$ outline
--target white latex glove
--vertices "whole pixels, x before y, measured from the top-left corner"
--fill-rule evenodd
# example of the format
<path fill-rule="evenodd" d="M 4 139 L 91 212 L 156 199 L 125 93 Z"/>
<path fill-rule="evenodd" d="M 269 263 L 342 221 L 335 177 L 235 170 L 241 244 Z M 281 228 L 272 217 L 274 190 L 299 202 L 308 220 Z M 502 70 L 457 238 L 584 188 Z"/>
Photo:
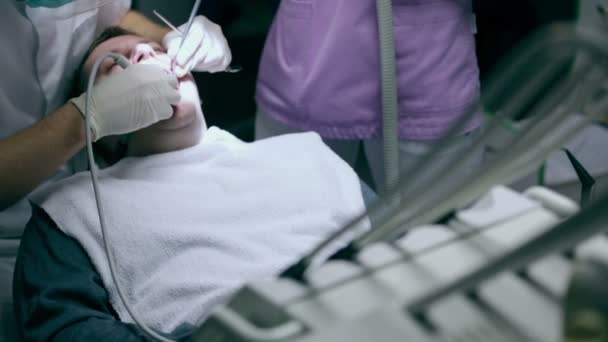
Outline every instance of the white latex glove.
<path fill-rule="evenodd" d="M 176 105 L 180 100 L 180 95 L 178 91 L 178 81 L 175 75 L 168 75 L 160 66 L 140 64 L 135 64 L 130 66 L 125 70 L 100 81 L 93 87 L 91 101 L 88 106 L 91 117 L 91 127 L 96 141 L 105 136 L 129 133 L 148 126 L 161 120 L 170 118 L 173 112 L 172 105 Z M 85 101 L 87 94 L 86 92 L 80 96 L 71 100 L 85 117 Z"/>
<path fill-rule="evenodd" d="M 175 62 L 175 67 L 174 71 L 178 77 L 182 77 L 192 70 L 199 71 L 206 71 L 211 73 L 225 71 L 231 63 L 232 57 L 231 52 L 226 39 L 223 34 L 220 26 L 212 22 L 203 16 L 197 16 L 194 20 L 187 38 L 178 54 L 179 47 L 182 40 L 182 36 L 178 32 L 172 31 L 166 34 L 163 40 L 163 45 L 167 50 L 168 54 Z M 187 28 L 187 23 L 178 27 L 181 32 L 185 32 Z"/>

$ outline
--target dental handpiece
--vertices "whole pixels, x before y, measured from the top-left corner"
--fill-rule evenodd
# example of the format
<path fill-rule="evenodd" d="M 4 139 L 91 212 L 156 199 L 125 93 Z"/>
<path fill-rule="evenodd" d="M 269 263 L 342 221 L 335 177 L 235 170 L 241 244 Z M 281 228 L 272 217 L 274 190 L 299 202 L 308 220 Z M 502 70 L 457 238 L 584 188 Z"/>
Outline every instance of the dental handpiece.
<path fill-rule="evenodd" d="M 183 37 L 178 48 L 178 55 L 181 50 L 187 38 L 199 8 L 201 3 L 201 0 L 196 0 L 191 12 L 184 32 L 181 32 Z"/>
<path fill-rule="evenodd" d="M 110 56 L 115 60 L 115 62 L 119 65 L 124 69 L 128 68 L 131 64 L 129 60 L 124 56 L 120 55 L 114 55 Z"/>

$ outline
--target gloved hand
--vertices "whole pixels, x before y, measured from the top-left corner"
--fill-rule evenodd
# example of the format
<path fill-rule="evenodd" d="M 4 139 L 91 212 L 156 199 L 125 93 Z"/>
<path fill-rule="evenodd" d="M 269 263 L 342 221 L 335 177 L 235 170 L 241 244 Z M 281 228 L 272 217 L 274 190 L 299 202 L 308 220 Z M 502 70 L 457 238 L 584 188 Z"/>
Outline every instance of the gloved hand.
<path fill-rule="evenodd" d="M 170 118 L 173 112 L 172 105 L 176 105 L 180 100 L 180 95 L 178 91 L 178 82 L 176 76 L 168 74 L 159 66 L 140 64 L 133 64 L 122 72 L 102 80 L 93 87 L 91 100 L 89 104 L 89 110 L 91 117 L 91 127 L 96 141 L 105 136 L 123 134 L 131 132 L 148 126 L 161 120 Z M 71 100 L 85 117 L 85 101 L 87 94 L 86 92 L 80 96 Z"/>
<path fill-rule="evenodd" d="M 223 34 L 220 26 L 212 22 L 203 16 L 197 16 L 194 20 L 186 40 L 178 56 L 178 50 L 183 37 L 178 32 L 172 31 L 166 34 L 163 40 L 163 45 L 167 50 L 169 55 L 175 62 L 175 67 L 174 71 L 178 77 L 182 77 L 192 70 L 199 71 L 207 71 L 212 73 L 226 70 L 230 64 L 232 59 L 231 52 L 226 39 Z M 179 27 L 180 32 L 185 32 L 187 28 L 187 23 Z"/>

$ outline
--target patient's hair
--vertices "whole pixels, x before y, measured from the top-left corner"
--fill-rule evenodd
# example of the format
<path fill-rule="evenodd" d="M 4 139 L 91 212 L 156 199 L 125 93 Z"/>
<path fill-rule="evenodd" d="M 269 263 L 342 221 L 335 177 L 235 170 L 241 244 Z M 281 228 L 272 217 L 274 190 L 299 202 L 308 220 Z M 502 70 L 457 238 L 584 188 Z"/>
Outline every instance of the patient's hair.
<path fill-rule="evenodd" d="M 86 90 L 86 85 L 82 76 L 82 73 L 85 62 L 89 57 L 95 48 L 104 42 L 113 38 L 121 36 L 130 35 L 137 35 L 130 31 L 124 29 L 117 26 L 113 26 L 106 29 L 94 40 L 92 44 L 87 51 L 76 73 L 75 85 L 73 91 L 75 97 L 79 95 Z"/>
<path fill-rule="evenodd" d="M 87 51 L 85 58 L 86 59 L 95 48 L 104 42 L 110 39 L 121 36 L 128 35 L 137 35 L 130 31 L 124 29 L 117 26 L 113 26 L 104 30 L 94 41 L 90 47 Z"/>
<path fill-rule="evenodd" d="M 137 35 L 134 33 L 116 26 L 114 26 L 106 29 L 97 37 L 87 51 L 83 60 L 75 75 L 75 79 L 73 91 L 73 96 L 78 96 L 86 90 L 87 85 L 83 76 L 83 69 L 85 62 L 89 57 L 94 49 L 104 42 L 113 38 L 128 35 Z M 124 139 L 121 139 L 116 146 L 111 147 L 96 143 L 93 145 L 96 157 L 100 157 L 103 161 L 103 163 L 110 165 L 122 158 L 126 152 L 126 140 L 128 135 L 124 135 Z M 97 163 L 101 162 L 99 159 Z"/>

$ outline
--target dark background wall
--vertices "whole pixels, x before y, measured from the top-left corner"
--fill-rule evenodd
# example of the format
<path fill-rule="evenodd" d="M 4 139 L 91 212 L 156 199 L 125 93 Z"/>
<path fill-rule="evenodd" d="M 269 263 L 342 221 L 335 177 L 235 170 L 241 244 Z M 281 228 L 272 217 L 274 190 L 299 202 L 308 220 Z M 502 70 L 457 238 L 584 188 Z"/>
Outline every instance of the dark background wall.
<path fill-rule="evenodd" d="M 254 94 L 257 69 L 266 34 L 280 0 L 203 0 L 200 12 L 221 25 L 230 44 L 233 54 L 233 63 L 243 67 L 243 72 L 235 74 L 195 74 L 203 102 L 203 109 L 209 125 L 217 125 L 248 141 L 253 140 L 253 123 L 255 111 Z M 474 5 L 478 23 L 477 50 L 483 86 L 483 78 L 496 62 L 521 39 L 537 28 L 556 20 L 573 20 L 576 15 L 576 0 L 537 0 L 533 1 L 519 0 L 498 1 L 494 0 L 477 0 Z M 149 15 L 154 8 L 166 16 L 175 24 L 184 22 L 187 18 L 194 1 L 190 0 L 169 1 L 163 0 L 134 0 L 134 7 Z"/>

